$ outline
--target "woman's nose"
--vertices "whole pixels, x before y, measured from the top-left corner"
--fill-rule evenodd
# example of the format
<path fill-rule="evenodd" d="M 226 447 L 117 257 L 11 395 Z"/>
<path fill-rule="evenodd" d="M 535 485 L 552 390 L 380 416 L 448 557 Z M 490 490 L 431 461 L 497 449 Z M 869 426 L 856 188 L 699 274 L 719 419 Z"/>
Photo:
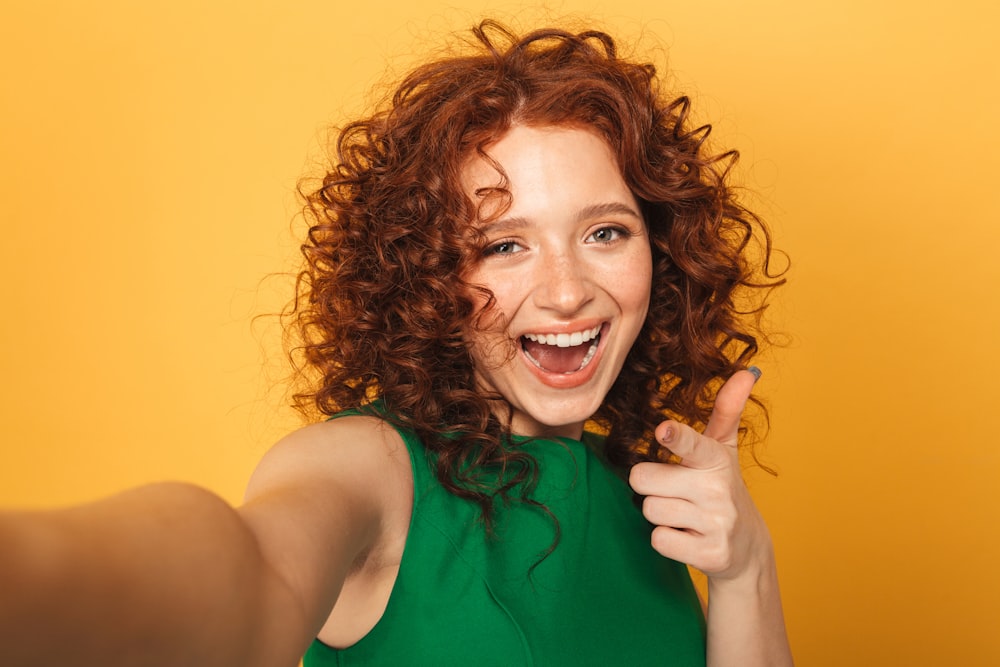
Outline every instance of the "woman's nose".
<path fill-rule="evenodd" d="M 540 308 L 551 310 L 563 315 L 571 315 L 577 312 L 594 297 L 593 284 L 585 266 L 570 253 L 561 253 L 555 256 L 546 257 L 539 264 L 536 270 L 534 294 L 534 304 Z"/>

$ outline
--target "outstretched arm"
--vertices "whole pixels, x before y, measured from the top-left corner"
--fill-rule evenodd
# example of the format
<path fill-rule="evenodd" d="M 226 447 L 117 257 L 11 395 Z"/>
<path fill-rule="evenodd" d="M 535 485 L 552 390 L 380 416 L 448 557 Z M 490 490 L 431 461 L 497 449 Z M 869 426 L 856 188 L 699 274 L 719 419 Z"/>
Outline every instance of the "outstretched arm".
<path fill-rule="evenodd" d="M 793 664 L 784 622 L 772 543 L 765 522 L 757 510 L 742 479 L 736 445 L 740 417 L 756 378 L 751 372 L 742 371 L 734 375 L 719 392 L 710 422 L 703 434 L 671 420 L 656 427 L 656 438 L 681 460 L 675 464 L 641 463 L 632 468 L 630 483 L 635 491 L 644 496 L 643 513 L 654 525 L 651 543 L 660 554 L 694 566 L 709 576 L 707 664 L 712 667 L 745 666 L 779 667 Z"/>
<path fill-rule="evenodd" d="M 355 440 L 377 431 L 358 417 L 309 427 L 285 439 L 267 455 L 252 480 L 245 505 L 237 510 L 206 490 L 183 484 L 159 484 L 131 490 L 100 502 L 59 511 L 0 514 L 0 664 L 35 665 L 70 664 L 79 665 L 294 665 L 327 616 L 355 559 L 377 540 L 384 500 L 368 475 L 381 474 L 392 445 L 390 436 L 366 449 Z"/>

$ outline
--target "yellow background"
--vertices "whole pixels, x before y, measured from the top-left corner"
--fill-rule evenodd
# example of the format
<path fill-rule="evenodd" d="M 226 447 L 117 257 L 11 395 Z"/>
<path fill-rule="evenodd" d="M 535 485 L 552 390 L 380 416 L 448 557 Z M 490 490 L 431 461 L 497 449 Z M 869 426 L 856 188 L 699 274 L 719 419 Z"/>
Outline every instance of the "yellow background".
<path fill-rule="evenodd" d="M 995 35 L 1000 13 L 993 2 L 728 1 L 622 0 L 594 2 L 554 4 L 553 12 L 595 15 L 620 34 L 654 33 L 665 48 L 680 88 L 694 95 L 700 117 L 714 121 L 718 143 L 742 149 L 741 174 L 792 260 L 791 285 L 780 294 L 775 319 L 791 336 L 790 346 L 766 359 L 761 389 L 772 405 L 773 428 L 764 455 L 780 476 L 751 472 L 748 479 L 775 535 L 792 646 L 800 665 L 1000 665 L 1000 480 L 1000 446 L 992 429 L 998 397 L 998 207 L 994 182 L 1000 177 L 1000 53 Z M 0 332 L 0 503 L 10 506 L 48 506 L 90 499 L 130 485 L 161 479 L 191 479 L 238 501 L 244 481 L 269 443 L 298 422 L 285 403 L 277 322 L 252 316 L 279 310 L 290 294 L 286 272 L 295 265 L 295 181 L 314 163 L 328 123 L 350 117 L 388 66 L 397 72 L 443 33 L 470 25 L 479 15 L 521 13 L 517 4 L 467 3 L 460 8 L 427 0 L 394 3 L 138 1 L 39 1 L 6 7 L 0 27 L 0 302 L 3 308 Z"/>

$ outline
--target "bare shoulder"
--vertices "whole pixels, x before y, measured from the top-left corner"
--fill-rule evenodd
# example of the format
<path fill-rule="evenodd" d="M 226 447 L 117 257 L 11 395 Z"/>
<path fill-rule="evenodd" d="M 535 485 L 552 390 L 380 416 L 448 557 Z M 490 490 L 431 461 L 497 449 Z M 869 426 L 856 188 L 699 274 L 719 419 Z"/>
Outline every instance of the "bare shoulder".
<path fill-rule="evenodd" d="M 314 637 L 331 611 L 349 574 L 366 558 L 408 525 L 412 504 L 412 472 L 408 451 L 399 434 L 388 424 L 374 417 L 350 416 L 304 427 L 283 438 L 264 456 L 250 480 L 240 514 L 256 536 L 264 558 L 304 612 L 306 625 Z"/>
<path fill-rule="evenodd" d="M 244 508 L 267 504 L 277 496 L 302 498 L 298 504 L 313 508 L 318 513 L 281 518 L 321 523 L 328 513 L 347 514 L 351 524 L 383 521 L 408 505 L 412 496 L 412 476 L 408 452 L 398 432 L 383 420 L 366 416 L 348 416 L 304 427 L 283 438 L 262 458 L 248 484 Z"/>
<path fill-rule="evenodd" d="M 282 439 L 264 456 L 251 478 L 247 491 L 247 501 L 276 483 L 281 484 L 289 474 L 297 478 L 334 477 L 341 484 L 349 486 L 356 482 L 369 491 L 382 485 L 377 483 L 382 476 L 410 472 L 409 454 L 398 432 L 383 420 L 367 416 L 348 416 L 307 426 L 293 432 Z"/>

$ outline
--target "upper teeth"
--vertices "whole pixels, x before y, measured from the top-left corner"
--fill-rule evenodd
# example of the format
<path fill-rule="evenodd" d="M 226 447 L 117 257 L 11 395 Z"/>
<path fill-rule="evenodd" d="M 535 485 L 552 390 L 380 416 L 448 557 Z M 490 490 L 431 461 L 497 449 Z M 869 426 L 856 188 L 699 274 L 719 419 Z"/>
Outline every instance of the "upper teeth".
<path fill-rule="evenodd" d="M 569 333 L 547 334 L 538 334 L 528 333 L 523 336 L 529 340 L 543 344 L 557 346 L 562 348 L 580 345 L 595 338 L 600 332 L 601 326 L 598 325 L 587 331 Z"/>

